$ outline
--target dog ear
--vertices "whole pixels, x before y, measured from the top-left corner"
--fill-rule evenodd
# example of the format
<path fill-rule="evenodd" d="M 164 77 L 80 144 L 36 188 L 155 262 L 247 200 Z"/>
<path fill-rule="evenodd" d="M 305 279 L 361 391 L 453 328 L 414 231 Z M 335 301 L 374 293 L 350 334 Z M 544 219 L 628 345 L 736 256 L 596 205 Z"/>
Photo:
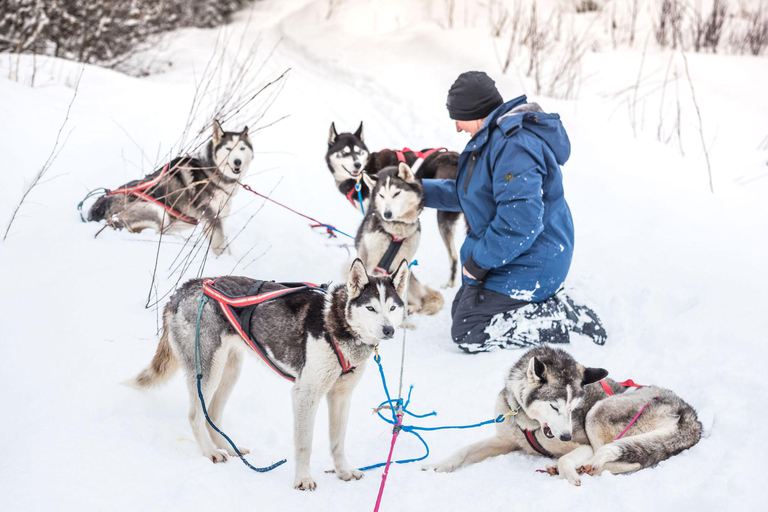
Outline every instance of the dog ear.
<path fill-rule="evenodd" d="M 362 141 L 364 141 L 363 127 L 363 123 L 362 120 L 358 128 L 354 134 L 357 137 Z"/>
<path fill-rule="evenodd" d="M 353 299 L 357 297 L 361 294 L 363 289 L 369 282 L 369 278 L 363 262 L 358 257 L 353 263 L 348 274 L 347 285 L 347 289 L 350 299 Z"/>
<path fill-rule="evenodd" d="M 246 138 L 248 135 L 248 126 L 245 126 L 241 133 L 241 137 Z"/>
<path fill-rule="evenodd" d="M 588 368 L 590 367 L 584 369 L 584 376 L 582 381 L 582 385 L 585 385 L 600 381 L 602 379 L 608 376 L 608 371 L 604 369 L 600 368 Z"/>
<path fill-rule="evenodd" d="M 374 190 L 377 180 L 376 176 L 371 175 L 364 171 L 362 174 L 362 178 L 364 182 L 372 192 L 373 188 Z"/>
<path fill-rule="evenodd" d="M 404 300 L 405 298 L 404 296 L 406 287 L 408 280 L 409 269 L 407 260 L 403 259 L 395 272 L 391 275 L 392 282 L 399 297 Z"/>
<path fill-rule="evenodd" d="M 415 177 L 409 166 L 404 162 L 400 162 L 397 175 L 399 178 L 408 183 L 411 183 L 415 181 Z"/>
<path fill-rule="evenodd" d="M 335 123 L 333 122 L 332 121 L 329 132 L 328 145 L 329 147 L 332 146 L 335 142 L 338 136 L 338 134 L 335 128 Z"/>
<path fill-rule="evenodd" d="M 218 145 L 221 141 L 224 135 L 224 132 L 222 127 L 218 120 L 213 120 L 213 140 L 214 146 Z"/>
<path fill-rule="evenodd" d="M 545 374 L 546 370 L 544 363 L 539 360 L 535 356 L 530 359 L 527 372 L 528 379 L 533 383 L 546 382 Z"/>

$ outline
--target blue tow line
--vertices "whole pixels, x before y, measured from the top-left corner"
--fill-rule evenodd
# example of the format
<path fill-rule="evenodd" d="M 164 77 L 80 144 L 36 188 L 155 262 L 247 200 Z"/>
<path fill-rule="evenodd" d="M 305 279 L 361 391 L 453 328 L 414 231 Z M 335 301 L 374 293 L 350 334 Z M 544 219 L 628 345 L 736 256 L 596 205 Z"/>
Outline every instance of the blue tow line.
<path fill-rule="evenodd" d="M 360 180 L 358 180 L 355 185 L 355 189 L 357 192 L 358 198 L 360 205 L 361 210 L 363 215 L 365 215 L 365 211 L 364 209 L 361 191 L 361 187 Z"/>
<path fill-rule="evenodd" d="M 413 385 L 410 386 L 407 399 L 404 404 L 402 398 L 392 399 L 389 393 L 380 356 L 377 351 L 374 357 L 374 360 L 378 366 L 384 390 L 387 400 L 381 403 L 376 410 L 377 415 L 386 422 L 397 427 L 398 421 L 396 411 L 398 408 L 404 413 L 415 418 L 422 418 L 438 415 L 435 411 L 424 414 L 411 413 L 408 409 L 411 399 L 411 393 L 413 389 Z M 425 459 L 429 456 L 430 452 L 428 444 L 424 439 L 417 431 L 434 431 L 452 429 L 466 429 L 475 428 L 491 424 L 504 422 L 509 414 L 501 414 L 494 418 L 474 424 L 453 426 L 424 427 L 411 425 L 399 425 L 402 431 L 413 435 L 421 442 L 427 452 L 422 457 L 392 461 L 397 464 L 405 464 L 413 462 L 417 462 Z M 360 471 L 365 471 L 385 466 L 386 462 L 379 463 L 359 468 Z M 392 415 L 391 419 L 382 415 L 380 411 L 385 404 L 388 405 Z"/>
<path fill-rule="evenodd" d="M 240 459 L 247 467 L 256 472 L 267 472 L 272 470 L 287 462 L 286 458 L 269 466 L 261 468 L 251 465 L 245 458 L 233 441 L 213 423 L 208 414 L 201 388 L 201 380 L 203 376 L 201 351 L 200 346 L 200 325 L 203 306 L 209 301 L 207 296 L 203 291 L 199 304 L 195 337 L 195 360 L 197 383 L 197 389 L 203 412 L 209 425 L 225 439 L 229 443 Z"/>

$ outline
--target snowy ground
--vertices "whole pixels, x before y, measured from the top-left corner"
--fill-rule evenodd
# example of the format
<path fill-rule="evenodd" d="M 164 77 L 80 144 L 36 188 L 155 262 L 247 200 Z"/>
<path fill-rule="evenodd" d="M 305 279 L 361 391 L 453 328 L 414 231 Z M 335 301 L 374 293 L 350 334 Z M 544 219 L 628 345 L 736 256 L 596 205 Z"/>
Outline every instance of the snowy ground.
<path fill-rule="evenodd" d="M 534 95 L 523 71 L 500 72 L 488 32 L 478 21 L 444 31 L 421 8 L 404 1 L 348 1 L 326 22 L 326 2 L 264 0 L 223 30 L 230 37 L 225 68 L 259 37 L 259 63 L 278 45 L 252 85 L 259 86 L 292 68 L 278 98 L 254 128 L 290 116 L 253 136 L 257 157 L 245 182 L 347 232 L 354 232 L 360 219 L 336 190 L 323 161 L 328 125 L 352 131 L 362 118 L 369 148 L 446 146 L 459 151 L 467 138 L 455 133 L 444 107 L 446 91 L 459 72 L 481 68 L 493 76 L 506 99 L 526 92 L 547 111 L 560 111 L 574 150 L 564 170 L 566 194 L 577 228 L 576 252 L 568 284 L 598 310 L 611 334 L 604 348 L 579 339 L 568 348 L 581 363 L 608 368 L 613 377 L 669 387 L 697 407 L 706 437 L 693 449 L 637 475 L 586 478 L 580 488 L 533 471 L 547 465 L 543 459 L 512 453 L 448 475 L 421 472 L 416 464 L 391 469 L 382 510 L 579 509 L 602 510 L 757 510 L 767 451 L 762 427 L 766 392 L 763 357 L 767 357 L 768 209 L 767 95 L 768 67 L 764 58 L 688 55 L 712 159 L 715 194 L 710 193 L 687 81 L 681 80 L 684 158 L 675 144 L 658 143 L 659 91 L 651 86 L 666 69 L 670 54 L 648 48 L 633 137 L 626 91 L 636 87 L 642 50 L 597 51 L 587 55 L 579 99 L 566 101 Z M 187 422 L 187 393 L 179 376 L 163 389 L 144 394 L 118 385 L 148 363 L 157 345 L 157 308 L 144 309 L 157 250 L 156 235 L 104 232 L 94 239 L 98 225 L 81 223 L 74 206 L 90 188 L 112 187 L 147 173 L 177 149 L 196 86 L 221 34 L 218 30 L 184 30 L 148 54 L 158 63 L 173 61 L 173 66 L 143 79 L 87 65 L 63 137 L 68 140 L 43 183 L 30 194 L 0 251 L 5 286 L 0 319 L 0 386 L 4 391 L 0 436 L 7 448 L 0 467 L 0 507 L 4 510 L 161 510 L 250 507 L 272 510 L 372 510 L 381 477 L 376 470 L 358 482 L 345 483 L 322 471 L 331 468 L 325 407 L 319 411 L 311 469 L 320 488 L 314 494 L 293 491 L 292 421 L 289 385 L 252 359 L 230 401 L 223 427 L 261 465 L 287 456 L 288 464 L 268 474 L 252 474 L 237 459 L 216 467 L 199 454 Z M 449 340 L 449 307 L 435 316 L 414 318 L 418 328 L 407 335 L 405 382 L 415 384 L 413 410 L 437 410 L 436 424 L 471 423 L 489 418 L 507 369 L 521 354 L 512 350 L 466 357 Z M 0 77 L 0 219 L 8 220 L 24 186 L 47 158 L 70 101 L 80 65 L 38 57 L 35 88 L 27 86 L 33 61 L 22 57 L 20 84 Z M 267 204 L 232 244 L 232 254 L 207 261 L 205 275 L 240 274 L 275 280 L 337 280 L 348 251 L 308 229 L 305 221 Z M 350 462 L 360 466 L 383 460 L 389 445 L 390 430 L 369 412 L 383 398 L 378 375 L 371 365 L 354 396 L 347 445 Z M 431 210 L 426 212 L 417 274 L 435 288 L 447 278 L 447 261 Z M 491 433 L 490 429 L 429 434 L 432 461 Z M 168 236 L 159 255 L 159 295 L 171 289 L 178 278 L 168 270 L 184 239 Z M 241 191 L 226 228 L 232 236 L 262 204 Z M 397 378 L 400 338 L 381 349 L 392 386 Z M 233 129 L 260 116 L 268 103 L 254 103 L 230 122 Z M 395 453 L 400 458 L 421 454 L 417 441 L 402 435 Z M 6 77 L 11 60 L 0 59 L 0 76 Z M 443 291 L 448 304 L 456 290 Z"/>

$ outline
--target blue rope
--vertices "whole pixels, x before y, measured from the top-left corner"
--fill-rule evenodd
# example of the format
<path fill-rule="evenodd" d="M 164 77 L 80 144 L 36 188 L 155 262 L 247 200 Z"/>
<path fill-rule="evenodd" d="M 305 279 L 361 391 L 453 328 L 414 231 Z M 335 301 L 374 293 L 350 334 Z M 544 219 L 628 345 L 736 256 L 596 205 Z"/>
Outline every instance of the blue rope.
<path fill-rule="evenodd" d="M 387 399 L 380 404 L 376 411 L 377 415 L 384 421 L 392 425 L 398 425 L 396 410 L 399 409 L 404 413 L 416 418 L 421 418 L 438 415 L 435 411 L 420 415 L 409 411 L 408 406 L 410 403 L 413 386 L 410 387 L 407 399 L 404 404 L 402 398 L 398 398 L 393 400 L 390 396 L 384 373 L 380 355 L 376 354 L 374 360 L 378 366 L 385 394 Z M 421 442 L 425 449 L 425 454 L 421 457 L 392 461 L 397 464 L 405 464 L 413 462 L 417 462 L 425 459 L 429 456 L 430 452 L 429 446 L 422 436 L 417 431 L 434 431 L 452 429 L 466 429 L 475 428 L 491 424 L 505 422 L 506 416 L 502 414 L 492 419 L 469 425 L 465 425 L 430 427 L 424 427 L 400 424 L 401 431 L 414 435 Z M 386 462 L 379 463 L 359 468 L 360 471 L 365 471 L 385 466 Z M 392 419 L 388 418 L 381 414 L 381 409 L 387 404 L 392 414 Z"/>
<path fill-rule="evenodd" d="M 357 192 L 358 198 L 360 205 L 361 210 L 363 215 L 365 215 L 365 211 L 364 209 L 361 191 L 361 187 L 360 180 L 358 180 L 355 185 L 355 189 Z"/>
<path fill-rule="evenodd" d="M 200 344 L 200 326 L 203 307 L 208 301 L 207 296 L 203 291 L 199 304 L 195 337 L 195 352 L 194 352 L 197 377 L 197 389 L 203 412 L 209 425 L 225 439 L 229 443 L 240 459 L 248 468 L 257 472 L 268 472 L 287 462 L 285 458 L 269 466 L 261 468 L 255 467 L 248 462 L 233 441 L 213 423 L 208 414 L 201 388 L 201 380 L 203 376 L 202 367 L 202 360 Z"/>
<path fill-rule="evenodd" d="M 102 192 L 106 193 L 109 189 L 103 188 L 98 188 L 91 191 L 83 198 L 83 200 L 78 203 L 77 208 L 83 223 L 87 222 L 83 215 L 82 210 L 85 201 L 91 197 L 97 194 Z"/>

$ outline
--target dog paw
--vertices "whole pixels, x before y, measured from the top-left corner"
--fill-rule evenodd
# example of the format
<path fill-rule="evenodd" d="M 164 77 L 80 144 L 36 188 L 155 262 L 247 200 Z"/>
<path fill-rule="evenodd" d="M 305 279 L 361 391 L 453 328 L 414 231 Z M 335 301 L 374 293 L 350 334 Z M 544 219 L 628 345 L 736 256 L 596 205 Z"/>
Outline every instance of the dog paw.
<path fill-rule="evenodd" d="M 556 465 L 550 465 L 552 466 L 547 466 L 546 471 L 550 476 L 556 476 L 560 474 Z"/>
<path fill-rule="evenodd" d="M 353 479 L 356 480 L 363 478 L 364 474 L 363 472 L 355 469 L 346 469 L 338 470 L 337 473 L 340 479 L 344 481 L 349 481 Z"/>
<path fill-rule="evenodd" d="M 436 472 L 439 473 L 448 473 L 453 472 L 456 468 L 456 466 L 452 464 L 439 464 L 430 468 Z"/>
<path fill-rule="evenodd" d="M 591 476 L 599 475 L 599 471 L 597 467 L 589 464 L 586 465 L 582 466 L 578 469 L 581 470 L 582 475 L 583 474 L 587 474 Z"/>
<path fill-rule="evenodd" d="M 302 477 L 296 479 L 295 484 L 295 489 L 300 490 L 306 490 L 313 491 L 318 487 L 314 480 L 310 477 Z"/>
<path fill-rule="evenodd" d="M 209 459 L 214 463 L 222 463 L 228 461 L 228 455 L 217 450 L 212 450 L 205 453 L 205 456 Z"/>

